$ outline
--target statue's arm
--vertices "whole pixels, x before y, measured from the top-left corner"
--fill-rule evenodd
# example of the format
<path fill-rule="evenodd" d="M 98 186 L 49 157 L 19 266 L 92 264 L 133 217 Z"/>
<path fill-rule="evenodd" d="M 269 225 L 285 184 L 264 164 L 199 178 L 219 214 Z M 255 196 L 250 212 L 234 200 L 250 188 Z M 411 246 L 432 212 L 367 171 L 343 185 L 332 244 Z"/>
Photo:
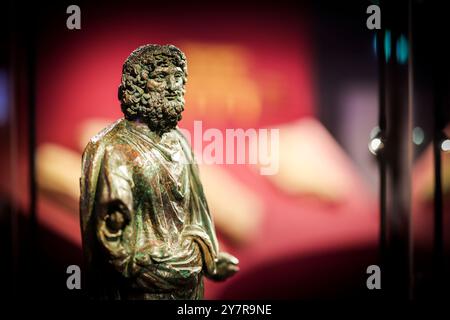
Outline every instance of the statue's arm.
<path fill-rule="evenodd" d="M 133 201 L 130 181 L 126 171 L 118 169 L 120 165 L 120 159 L 106 151 L 98 179 L 95 216 L 96 232 L 97 239 L 109 263 L 119 272 L 129 278 L 133 252 L 133 236 L 134 230 L 132 222 L 132 201 Z"/>
<path fill-rule="evenodd" d="M 211 242 L 211 238 L 205 230 L 204 228 L 198 225 L 191 225 L 186 227 L 183 233 L 185 237 L 190 238 L 201 253 L 202 259 L 202 266 L 204 275 L 210 279 L 217 281 L 221 281 L 226 279 L 239 271 L 239 260 L 231 254 L 224 252 L 219 252 L 218 254 L 214 254 L 213 246 Z M 212 228 L 210 232 L 215 232 Z"/>

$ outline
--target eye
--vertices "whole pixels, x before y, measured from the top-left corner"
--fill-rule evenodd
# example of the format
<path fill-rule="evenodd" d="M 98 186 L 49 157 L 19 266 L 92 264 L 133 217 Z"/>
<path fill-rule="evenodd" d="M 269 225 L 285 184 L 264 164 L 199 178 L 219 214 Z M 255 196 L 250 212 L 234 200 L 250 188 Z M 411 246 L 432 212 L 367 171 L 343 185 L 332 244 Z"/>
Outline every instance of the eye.
<path fill-rule="evenodd" d="M 174 75 L 177 77 L 182 77 L 182 73 L 180 72 L 178 72 Z"/>
<path fill-rule="evenodd" d="M 153 75 L 153 79 L 154 79 L 158 81 L 164 80 L 166 75 L 165 73 L 157 73 Z"/>

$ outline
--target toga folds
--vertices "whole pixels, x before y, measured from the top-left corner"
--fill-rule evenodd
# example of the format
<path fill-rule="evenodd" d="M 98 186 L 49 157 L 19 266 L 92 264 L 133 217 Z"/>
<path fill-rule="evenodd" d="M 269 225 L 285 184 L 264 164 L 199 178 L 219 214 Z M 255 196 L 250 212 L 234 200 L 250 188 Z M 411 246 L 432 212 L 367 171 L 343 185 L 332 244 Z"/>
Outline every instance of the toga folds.
<path fill-rule="evenodd" d="M 92 138 L 84 151 L 82 165 L 80 208 L 80 219 L 89 293 L 95 297 L 109 299 L 199 299 L 203 297 L 203 274 L 209 276 L 215 273 L 218 250 L 218 245 L 213 225 L 191 148 L 178 128 L 159 136 L 142 123 L 120 119 Z"/>

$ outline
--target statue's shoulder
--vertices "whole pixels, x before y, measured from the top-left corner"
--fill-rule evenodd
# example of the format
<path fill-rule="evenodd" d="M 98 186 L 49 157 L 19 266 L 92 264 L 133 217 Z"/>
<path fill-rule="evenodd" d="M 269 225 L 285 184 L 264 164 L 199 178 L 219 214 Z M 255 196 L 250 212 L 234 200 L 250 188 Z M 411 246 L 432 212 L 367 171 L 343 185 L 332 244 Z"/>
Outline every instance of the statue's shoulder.
<path fill-rule="evenodd" d="M 189 131 L 188 133 L 185 129 L 181 129 L 177 126 L 174 131 L 179 141 L 187 159 L 189 163 L 195 163 L 197 162 L 195 158 L 194 152 L 192 148 L 190 139 L 188 139 L 189 135 Z M 188 135 L 188 138 L 185 133 L 185 131 Z"/>
<path fill-rule="evenodd" d="M 183 133 L 185 129 L 181 129 L 177 126 L 174 130 L 175 134 L 179 140 L 182 144 L 188 146 L 190 149 L 190 143 L 187 138 L 185 134 Z"/>
<path fill-rule="evenodd" d="M 125 119 L 121 118 L 103 129 L 98 133 L 90 139 L 89 143 L 93 144 L 110 142 L 115 136 L 119 132 L 123 130 L 124 128 L 124 123 Z"/>
<path fill-rule="evenodd" d="M 103 129 L 89 140 L 88 144 L 87 144 L 83 153 L 83 158 L 97 153 L 101 150 L 104 150 L 105 147 L 113 145 L 115 140 L 115 136 L 124 129 L 124 123 L 125 119 L 121 118 Z"/>

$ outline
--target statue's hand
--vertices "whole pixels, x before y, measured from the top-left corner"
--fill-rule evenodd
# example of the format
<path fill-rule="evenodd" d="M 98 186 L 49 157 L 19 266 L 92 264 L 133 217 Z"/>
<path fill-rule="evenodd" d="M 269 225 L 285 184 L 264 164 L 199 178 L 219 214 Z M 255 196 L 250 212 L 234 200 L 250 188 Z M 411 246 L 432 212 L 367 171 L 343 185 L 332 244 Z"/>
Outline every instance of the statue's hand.
<path fill-rule="evenodd" d="M 228 253 L 224 252 L 220 252 L 216 263 L 216 270 L 214 274 L 209 277 L 213 280 L 218 281 L 222 281 L 233 275 L 240 270 L 238 266 L 239 260 L 235 257 Z"/>

